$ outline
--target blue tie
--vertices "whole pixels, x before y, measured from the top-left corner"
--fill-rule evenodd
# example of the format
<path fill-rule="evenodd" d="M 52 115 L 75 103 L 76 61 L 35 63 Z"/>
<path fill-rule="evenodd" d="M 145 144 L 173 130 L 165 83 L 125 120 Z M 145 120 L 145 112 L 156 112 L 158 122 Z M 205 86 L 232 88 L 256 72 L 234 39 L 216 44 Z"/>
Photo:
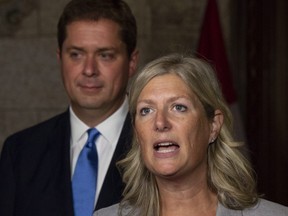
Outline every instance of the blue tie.
<path fill-rule="evenodd" d="M 77 161 L 73 177 L 72 178 L 73 200 L 74 206 L 74 210 L 75 216 L 92 216 L 94 209 L 95 196 L 97 185 L 98 163 L 98 159 L 97 150 L 95 144 L 96 139 L 101 134 L 94 128 L 92 128 L 87 131 L 88 133 L 88 137 L 87 141 L 80 154 Z"/>

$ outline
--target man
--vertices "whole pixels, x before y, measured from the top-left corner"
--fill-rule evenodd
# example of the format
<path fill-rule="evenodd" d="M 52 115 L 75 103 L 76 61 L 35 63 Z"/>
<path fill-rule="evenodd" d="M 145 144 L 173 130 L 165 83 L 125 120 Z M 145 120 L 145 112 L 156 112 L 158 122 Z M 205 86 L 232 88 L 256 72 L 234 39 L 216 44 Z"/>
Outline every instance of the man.
<path fill-rule="evenodd" d="M 83 215 L 76 213 L 75 205 L 78 195 L 75 191 L 78 183 L 73 180 L 78 161 L 87 139 L 87 129 L 96 128 L 100 135 L 94 143 L 98 153 L 98 162 L 97 181 L 93 199 L 93 210 L 108 206 L 118 202 L 121 198 L 123 187 L 120 175 L 115 164 L 126 152 L 130 146 L 131 134 L 131 129 L 126 96 L 126 89 L 129 79 L 134 73 L 136 69 L 138 54 L 136 47 L 137 32 L 135 19 L 126 3 L 120 0 L 73 0 L 66 5 L 58 23 L 58 57 L 61 67 L 63 82 L 70 100 L 70 106 L 67 111 L 49 120 L 15 134 L 11 136 L 5 141 L 0 161 L 0 215 L 10 216 L 14 215 L 31 216 Z"/>

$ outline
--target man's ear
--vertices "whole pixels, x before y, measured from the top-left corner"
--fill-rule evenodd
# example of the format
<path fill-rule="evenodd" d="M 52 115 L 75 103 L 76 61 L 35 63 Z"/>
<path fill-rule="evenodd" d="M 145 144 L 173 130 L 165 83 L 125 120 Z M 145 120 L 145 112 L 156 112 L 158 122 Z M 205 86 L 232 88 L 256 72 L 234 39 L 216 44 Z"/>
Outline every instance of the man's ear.
<path fill-rule="evenodd" d="M 62 60 L 61 59 L 61 52 L 59 48 L 58 48 L 56 52 L 58 61 Z"/>
<path fill-rule="evenodd" d="M 130 57 L 129 64 L 129 77 L 131 77 L 135 74 L 137 67 L 138 63 L 139 53 L 138 49 L 135 49 L 131 55 Z"/>
<path fill-rule="evenodd" d="M 209 141 L 210 143 L 214 142 L 217 138 L 220 132 L 222 125 L 223 125 L 224 117 L 221 111 L 217 109 L 217 110 L 214 111 L 214 116 L 211 122 L 211 126 L 210 137 Z"/>

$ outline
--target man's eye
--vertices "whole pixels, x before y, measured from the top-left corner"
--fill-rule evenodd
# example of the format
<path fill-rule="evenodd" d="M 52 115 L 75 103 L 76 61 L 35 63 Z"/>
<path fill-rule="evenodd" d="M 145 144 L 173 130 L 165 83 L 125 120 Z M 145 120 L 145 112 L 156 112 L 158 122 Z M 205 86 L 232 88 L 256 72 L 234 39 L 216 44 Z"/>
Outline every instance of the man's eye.
<path fill-rule="evenodd" d="M 80 58 L 80 53 L 76 52 L 70 52 L 69 55 L 72 59 L 76 59 Z"/>
<path fill-rule="evenodd" d="M 104 52 L 100 54 L 100 57 L 104 60 L 111 60 L 115 58 L 114 54 L 112 53 L 110 53 Z"/>
<path fill-rule="evenodd" d="M 143 116 L 144 116 L 150 113 L 151 111 L 151 109 L 149 108 L 143 108 L 141 109 L 140 110 L 140 115 Z"/>
<path fill-rule="evenodd" d="M 187 106 L 181 105 L 182 104 L 178 104 L 174 106 L 174 108 L 176 111 L 185 112 L 187 110 Z"/>

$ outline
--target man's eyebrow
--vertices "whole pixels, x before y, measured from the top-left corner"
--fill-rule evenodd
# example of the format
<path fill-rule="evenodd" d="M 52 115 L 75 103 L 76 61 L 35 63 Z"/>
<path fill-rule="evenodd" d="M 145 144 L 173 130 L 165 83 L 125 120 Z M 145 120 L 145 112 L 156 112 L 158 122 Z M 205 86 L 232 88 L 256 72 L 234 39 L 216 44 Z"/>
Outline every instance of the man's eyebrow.
<path fill-rule="evenodd" d="M 104 47 L 102 48 L 97 48 L 96 51 L 99 52 L 110 51 L 114 51 L 117 49 L 113 47 Z"/>
<path fill-rule="evenodd" d="M 73 50 L 83 51 L 84 49 L 80 47 L 74 46 L 69 46 L 71 47 L 68 47 L 64 50 L 68 51 Z"/>

